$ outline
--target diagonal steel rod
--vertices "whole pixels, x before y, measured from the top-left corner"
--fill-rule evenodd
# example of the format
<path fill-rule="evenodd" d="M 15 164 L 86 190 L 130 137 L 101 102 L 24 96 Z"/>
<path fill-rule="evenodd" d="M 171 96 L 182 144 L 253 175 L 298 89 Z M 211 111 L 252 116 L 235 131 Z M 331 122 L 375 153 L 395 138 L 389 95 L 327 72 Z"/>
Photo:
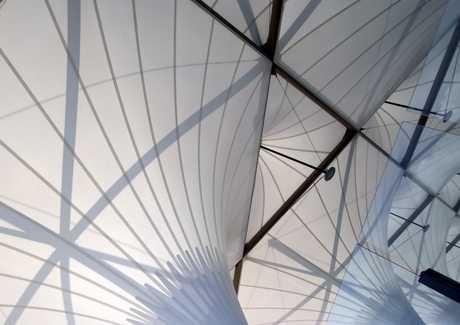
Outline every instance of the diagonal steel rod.
<path fill-rule="evenodd" d="M 298 200 L 323 173 L 319 170 L 314 170 L 310 175 L 299 187 L 281 206 L 274 214 L 244 247 L 243 258 L 247 255 L 276 224 L 292 207 Z M 338 156 L 352 140 L 357 132 L 347 132 L 344 137 L 339 143 L 318 166 L 319 169 L 326 169 Z"/>

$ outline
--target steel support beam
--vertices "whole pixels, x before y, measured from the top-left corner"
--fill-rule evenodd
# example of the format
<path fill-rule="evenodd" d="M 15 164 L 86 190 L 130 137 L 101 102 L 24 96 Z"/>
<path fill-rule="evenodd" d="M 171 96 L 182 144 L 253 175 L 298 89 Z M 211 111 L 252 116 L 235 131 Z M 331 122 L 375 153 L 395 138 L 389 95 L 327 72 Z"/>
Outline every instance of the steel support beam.
<path fill-rule="evenodd" d="M 318 170 L 314 170 L 310 175 L 288 199 L 284 203 L 244 247 L 243 258 L 245 257 L 276 224 L 292 207 L 297 201 L 314 183 L 322 174 L 322 172 Z M 340 142 L 319 165 L 318 168 L 323 170 L 327 168 L 338 156 L 352 140 L 357 132 L 355 131 L 347 131 L 344 137 Z"/>
<path fill-rule="evenodd" d="M 326 112 L 332 117 L 344 126 L 349 130 L 355 130 L 357 131 L 355 127 L 335 111 L 327 104 L 320 98 L 309 90 L 296 79 L 289 73 L 278 65 L 275 65 L 274 68 L 275 72 L 304 95 Z"/>
<path fill-rule="evenodd" d="M 275 55 L 279 32 L 280 28 L 281 18 L 283 6 L 283 0 L 273 0 L 272 5 L 272 10 L 268 38 L 266 43 L 258 49 L 272 62 L 272 74 L 275 74 L 274 69 L 275 65 L 273 62 Z M 233 284 L 235 289 L 236 294 L 238 294 L 242 271 L 244 255 L 235 267 L 235 271 L 233 280 Z"/>
<path fill-rule="evenodd" d="M 272 4 L 271 21 L 270 19 L 269 33 L 266 45 L 268 58 L 273 62 L 275 55 L 279 32 L 280 28 L 281 18 L 283 6 L 283 0 L 273 0 Z"/>
<path fill-rule="evenodd" d="M 418 206 L 414 212 L 405 221 L 396 232 L 392 235 L 388 241 L 388 247 L 390 247 L 399 237 L 420 214 L 433 200 L 435 197 L 434 195 L 428 194 L 423 203 Z"/>
<path fill-rule="evenodd" d="M 416 128 L 412 137 L 405 155 L 400 165 L 406 170 L 408 167 L 418 144 L 424 128 L 428 119 L 428 116 L 431 112 L 434 104 L 453 58 L 460 40 L 460 22 L 457 23 L 445 53 L 442 61 L 431 88 L 424 106 Z"/>
<path fill-rule="evenodd" d="M 233 284 L 236 294 L 238 295 L 240 284 L 242 272 L 243 264 L 243 259 L 242 259 L 236 264 L 233 279 Z"/>

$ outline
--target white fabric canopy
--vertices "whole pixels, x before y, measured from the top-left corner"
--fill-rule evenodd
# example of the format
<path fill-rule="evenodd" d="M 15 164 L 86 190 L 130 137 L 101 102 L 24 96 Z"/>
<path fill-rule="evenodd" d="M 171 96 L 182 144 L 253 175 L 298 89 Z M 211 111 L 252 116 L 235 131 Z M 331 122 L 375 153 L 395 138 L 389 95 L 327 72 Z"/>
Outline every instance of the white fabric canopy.
<path fill-rule="evenodd" d="M 460 68 L 458 26 L 460 0 L 391 0 L 387 1 L 305 0 L 192 0 L 4 0 L 0 4 L 0 324 L 153 324 L 170 325 L 253 324 L 454 324 L 460 317 L 460 309 L 454 302 L 417 283 L 417 274 L 430 267 L 459 281 L 460 277 L 460 177 L 460 144 L 458 82 Z M 438 87 L 429 110 L 421 113 Z M 325 179 L 325 172 L 335 169 L 332 180 Z M 442 120 L 450 110 L 453 114 L 445 124 Z"/>

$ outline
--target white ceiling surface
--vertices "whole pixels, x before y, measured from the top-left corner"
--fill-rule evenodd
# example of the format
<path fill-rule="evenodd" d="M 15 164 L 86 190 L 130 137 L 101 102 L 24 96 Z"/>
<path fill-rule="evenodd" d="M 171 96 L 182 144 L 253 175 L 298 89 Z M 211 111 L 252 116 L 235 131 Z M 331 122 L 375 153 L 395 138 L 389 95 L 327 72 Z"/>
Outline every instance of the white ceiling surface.
<path fill-rule="evenodd" d="M 333 180 L 316 182 L 245 258 L 237 304 L 228 272 L 241 258 L 244 246 L 310 174 L 312 169 L 260 148 L 259 144 L 317 167 L 343 138 L 346 128 L 280 76 L 270 76 L 271 63 L 191 1 L 80 1 L 46 1 L 5 0 L 0 5 L 0 166 L 3 170 L 0 191 L 0 320 L 7 324 L 260 324 L 423 324 L 448 309 L 438 325 L 448 324 L 459 313 L 456 306 L 428 289 L 416 285 L 416 272 L 432 267 L 459 280 L 460 249 L 455 247 L 445 255 L 446 241 L 452 241 L 460 232 L 460 222 L 453 209 L 460 196 L 458 133 L 458 48 L 437 99 L 439 111 L 454 110 L 454 117 L 445 124 L 438 118 L 429 118 L 406 175 L 397 163 L 403 158 L 420 113 L 382 103 L 385 99 L 406 105 L 417 105 L 431 84 L 460 13 L 460 1 L 284 1 L 275 61 L 358 129 L 364 127 L 332 164 L 337 170 Z M 241 1 L 209 0 L 204 2 L 260 47 L 267 40 L 272 9 L 271 1 Z M 407 219 L 429 194 L 438 195 L 415 221 L 431 227 L 427 233 L 411 224 L 389 249 L 387 241 L 404 220 L 389 215 L 390 211 Z"/>
<path fill-rule="evenodd" d="M 104 322 L 125 323 L 126 317 L 135 318 L 130 308 L 140 308 L 135 296 L 147 295 L 146 283 L 166 294 L 170 295 L 155 273 L 168 274 L 167 261 L 181 267 L 176 255 L 185 256 L 188 251 L 195 261 L 199 251 L 210 262 L 206 249 L 210 249 L 214 262 L 228 258 L 229 265 L 234 265 L 242 254 L 269 81 L 269 63 L 194 4 L 188 1 L 164 2 L 82 1 L 80 31 L 67 32 L 67 23 L 78 11 L 67 12 L 66 2 L 7 1 L 0 10 L 1 29 L 9 32 L 0 34 L 1 52 L 1 81 L 0 158 L 3 174 L 0 188 L 2 216 L 2 240 L 0 317 L 5 324 L 96 323 Z M 66 42 L 73 61 L 67 65 Z"/>

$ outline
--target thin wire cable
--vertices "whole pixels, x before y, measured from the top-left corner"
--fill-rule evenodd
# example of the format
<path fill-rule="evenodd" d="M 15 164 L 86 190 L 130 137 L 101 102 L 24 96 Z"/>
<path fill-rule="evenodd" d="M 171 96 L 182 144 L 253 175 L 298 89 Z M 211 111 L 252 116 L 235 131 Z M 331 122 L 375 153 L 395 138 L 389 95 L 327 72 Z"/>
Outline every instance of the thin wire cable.
<path fill-rule="evenodd" d="M 361 247 L 361 248 L 366 250 L 370 252 L 370 253 L 375 255 L 383 259 L 388 261 L 394 265 L 399 267 L 406 271 L 411 273 L 414 275 L 418 276 L 418 274 L 414 272 L 413 271 L 406 268 L 401 265 L 400 265 L 393 261 L 391 259 L 377 253 L 364 246 L 359 243 L 357 243 L 357 246 Z"/>
<path fill-rule="evenodd" d="M 366 127 L 367 128 L 362 128 L 362 131 L 364 131 L 372 129 L 385 127 L 390 126 L 397 126 L 395 125 L 401 126 L 402 122 L 401 123 L 396 123 L 384 124 L 376 126 Z M 405 121 L 404 121 L 403 122 L 407 122 Z"/>
<path fill-rule="evenodd" d="M 419 230 L 414 234 L 412 235 L 400 244 L 392 249 L 390 252 L 391 253 L 396 250 L 404 244 L 409 240 L 410 240 L 424 229 L 421 229 Z"/>
<path fill-rule="evenodd" d="M 287 94 L 286 90 L 282 85 L 277 75 L 276 74 L 276 79 L 277 79 L 279 84 L 283 90 L 284 93 L 298 120 L 310 142 L 320 162 L 322 161 L 321 157 L 320 157 L 316 148 L 308 134 L 308 133 L 303 125 L 302 121 L 296 111 L 294 106 L 291 101 L 288 95 Z"/>

